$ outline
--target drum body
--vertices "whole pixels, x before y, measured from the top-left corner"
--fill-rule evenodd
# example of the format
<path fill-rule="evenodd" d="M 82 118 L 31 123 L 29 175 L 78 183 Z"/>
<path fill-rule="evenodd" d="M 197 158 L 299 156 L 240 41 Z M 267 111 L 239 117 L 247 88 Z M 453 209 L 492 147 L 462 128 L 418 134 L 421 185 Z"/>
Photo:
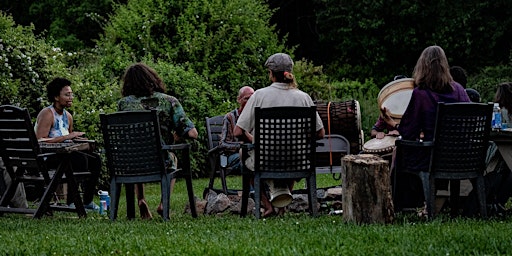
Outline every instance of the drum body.
<path fill-rule="evenodd" d="M 393 136 L 385 136 L 384 138 L 380 139 L 375 138 L 368 141 L 363 145 L 363 153 L 382 155 L 388 154 L 392 152 L 394 150 L 395 146 L 395 141 L 397 137 Z"/>
<path fill-rule="evenodd" d="M 316 102 L 317 110 L 322 120 L 326 134 L 338 134 L 344 136 L 350 143 L 350 151 L 352 154 L 356 154 L 361 151 L 364 139 L 362 130 L 360 108 L 358 100 L 349 100 L 342 102 L 330 102 L 320 101 Z"/>
<path fill-rule="evenodd" d="M 414 87 L 414 80 L 411 78 L 403 78 L 391 82 L 384 86 L 379 93 L 377 98 L 379 108 L 386 107 L 389 111 L 392 118 L 399 122 L 407 107 L 411 98 Z"/>

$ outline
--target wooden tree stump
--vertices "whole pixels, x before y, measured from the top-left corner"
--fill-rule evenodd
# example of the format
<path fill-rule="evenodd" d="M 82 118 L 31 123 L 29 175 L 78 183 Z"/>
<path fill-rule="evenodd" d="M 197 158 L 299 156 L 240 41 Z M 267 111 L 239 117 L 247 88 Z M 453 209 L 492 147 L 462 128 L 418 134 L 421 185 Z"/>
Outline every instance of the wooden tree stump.
<path fill-rule="evenodd" d="M 359 224 L 366 223 L 392 223 L 394 216 L 394 209 L 392 199 L 390 176 L 390 169 L 387 161 L 376 155 L 368 154 L 360 154 L 358 155 L 347 155 L 342 158 L 343 163 L 345 167 L 342 171 L 342 198 L 343 220 L 350 222 L 355 222 Z"/>

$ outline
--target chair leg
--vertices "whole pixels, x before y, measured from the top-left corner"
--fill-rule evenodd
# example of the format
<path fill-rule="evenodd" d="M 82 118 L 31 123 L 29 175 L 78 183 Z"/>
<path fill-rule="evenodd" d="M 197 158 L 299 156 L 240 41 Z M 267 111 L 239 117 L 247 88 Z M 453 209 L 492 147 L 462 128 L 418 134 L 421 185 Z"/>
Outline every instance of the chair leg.
<path fill-rule="evenodd" d="M 213 189 L 214 185 L 216 170 L 216 165 L 217 165 L 216 161 L 216 157 L 213 155 L 209 155 L 210 169 L 209 179 L 209 183 L 208 187 L 209 189 Z"/>
<path fill-rule="evenodd" d="M 261 214 L 260 215 L 261 199 L 261 180 L 259 175 L 255 174 L 254 179 L 254 190 L 255 212 L 254 212 L 256 219 L 259 219 Z"/>
<path fill-rule="evenodd" d="M 460 180 L 450 180 L 450 197 L 451 215 L 452 217 L 456 217 L 458 215 L 460 194 Z"/>
<path fill-rule="evenodd" d="M 420 176 L 422 180 L 422 183 L 427 185 L 423 185 L 424 187 L 424 192 L 428 218 L 431 219 L 434 217 L 435 201 L 436 192 L 435 183 L 435 179 L 433 175 L 431 175 L 427 172 L 420 172 Z"/>
<path fill-rule="evenodd" d="M 125 184 L 125 188 L 126 190 L 125 194 L 127 207 L 127 218 L 130 219 L 134 219 L 135 217 L 135 199 L 134 184 L 130 183 L 131 184 Z M 119 193 L 120 191 L 122 186 L 119 186 Z"/>
<path fill-rule="evenodd" d="M 240 215 L 241 217 L 245 217 L 247 214 L 248 201 L 250 188 L 250 178 L 249 174 L 244 174 L 243 172 L 242 177 L 242 198 Z"/>
<path fill-rule="evenodd" d="M 194 194 L 193 189 L 192 180 L 191 176 L 187 175 L 186 176 L 185 178 L 186 180 L 187 189 L 188 193 L 189 201 L 192 217 L 196 218 L 198 217 Z"/>
<path fill-rule="evenodd" d="M 314 174 L 307 178 L 308 190 L 308 197 L 310 212 L 313 217 L 316 217 L 318 214 L 317 204 L 316 187 L 316 179 L 315 174 Z"/>
<path fill-rule="evenodd" d="M 484 180 L 483 175 L 480 174 L 477 178 L 477 190 L 479 203 L 480 209 L 480 214 L 482 218 L 487 218 L 486 203 L 486 199 L 485 184 Z"/>
<path fill-rule="evenodd" d="M 226 179 L 226 173 L 224 169 L 222 167 L 220 170 L 220 177 L 222 185 L 222 187 L 224 194 L 228 195 Z"/>
<path fill-rule="evenodd" d="M 168 221 L 170 218 L 170 203 L 171 191 L 170 191 L 172 175 L 168 174 L 162 176 L 161 185 L 161 197 L 163 210 L 162 215 L 164 221 Z"/>
<path fill-rule="evenodd" d="M 109 216 L 110 214 L 110 218 L 113 222 L 117 217 L 118 210 L 120 195 L 120 186 L 123 184 L 117 184 L 115 180 L 113 179 L 112 178 L 110 185 L 111 186 L 110 190 L 111 198 L 110 211 Z"/>

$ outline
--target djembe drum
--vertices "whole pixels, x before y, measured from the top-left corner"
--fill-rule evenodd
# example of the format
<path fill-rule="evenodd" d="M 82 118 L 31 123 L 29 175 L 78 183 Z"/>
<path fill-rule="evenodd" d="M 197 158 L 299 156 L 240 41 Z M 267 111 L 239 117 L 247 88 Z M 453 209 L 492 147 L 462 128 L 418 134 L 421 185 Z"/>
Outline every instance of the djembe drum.
<path fill-rule="evenodd" d="M 359 103 L 357 100 L 350 100 L 342 102 L 330 102 L 320 101 L 316 102 L 317 111 L 322 120 L 326 134 L 338 134 L 344 136 L 351 143 L 350 152 L 356 153 L 361 151 L 364 138 L 362 132 L 361 117 Z"/>
<path fill-rule="evenodd" d="M 385 136 L 384 138 L 380 139 L 375 138 L 368 141 L 363 145 L 363 152 L 369 154 L 374 154 L 382 156 L 390 153 L 394 150 L 395 146 L 395 141 L 397 137 L 393 136 Z"/>

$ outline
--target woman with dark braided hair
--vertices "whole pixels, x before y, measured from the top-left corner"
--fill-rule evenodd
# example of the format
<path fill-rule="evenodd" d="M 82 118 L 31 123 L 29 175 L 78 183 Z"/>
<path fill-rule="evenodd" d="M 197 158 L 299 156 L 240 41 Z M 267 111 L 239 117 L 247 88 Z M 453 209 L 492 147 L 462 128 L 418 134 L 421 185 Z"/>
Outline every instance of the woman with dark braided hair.
<path fill-rule="evenodd" d="M 118 103 L 118 111 L 130 111 L 156 109 L 158 113 L 160 125 L 161 134 L 165 144 L 173 144 L 175 139 L 188 138 L 197 139 L 198 133 L 192 122 L 187 116 L 179 101 L 175 97 L 165 94 L 165 85 L 155 70 L 142 63 L 135 63 L 127 68 L 123 77 L 122 98 Z M 152 215 L 150 211 L 144 196 L 144 188 L 142 183 L 136 185 L 136 191 L 140 213 L 142 219 L 151 219 Z M 177 165 L 175 156 L 171 154 L 169 157 L 173 167 Z M 163 212 L 162 201 L 156 211 L 161 215 Z M 171 192 L 174 186 L 175 179 L 171 180 Z"/>

